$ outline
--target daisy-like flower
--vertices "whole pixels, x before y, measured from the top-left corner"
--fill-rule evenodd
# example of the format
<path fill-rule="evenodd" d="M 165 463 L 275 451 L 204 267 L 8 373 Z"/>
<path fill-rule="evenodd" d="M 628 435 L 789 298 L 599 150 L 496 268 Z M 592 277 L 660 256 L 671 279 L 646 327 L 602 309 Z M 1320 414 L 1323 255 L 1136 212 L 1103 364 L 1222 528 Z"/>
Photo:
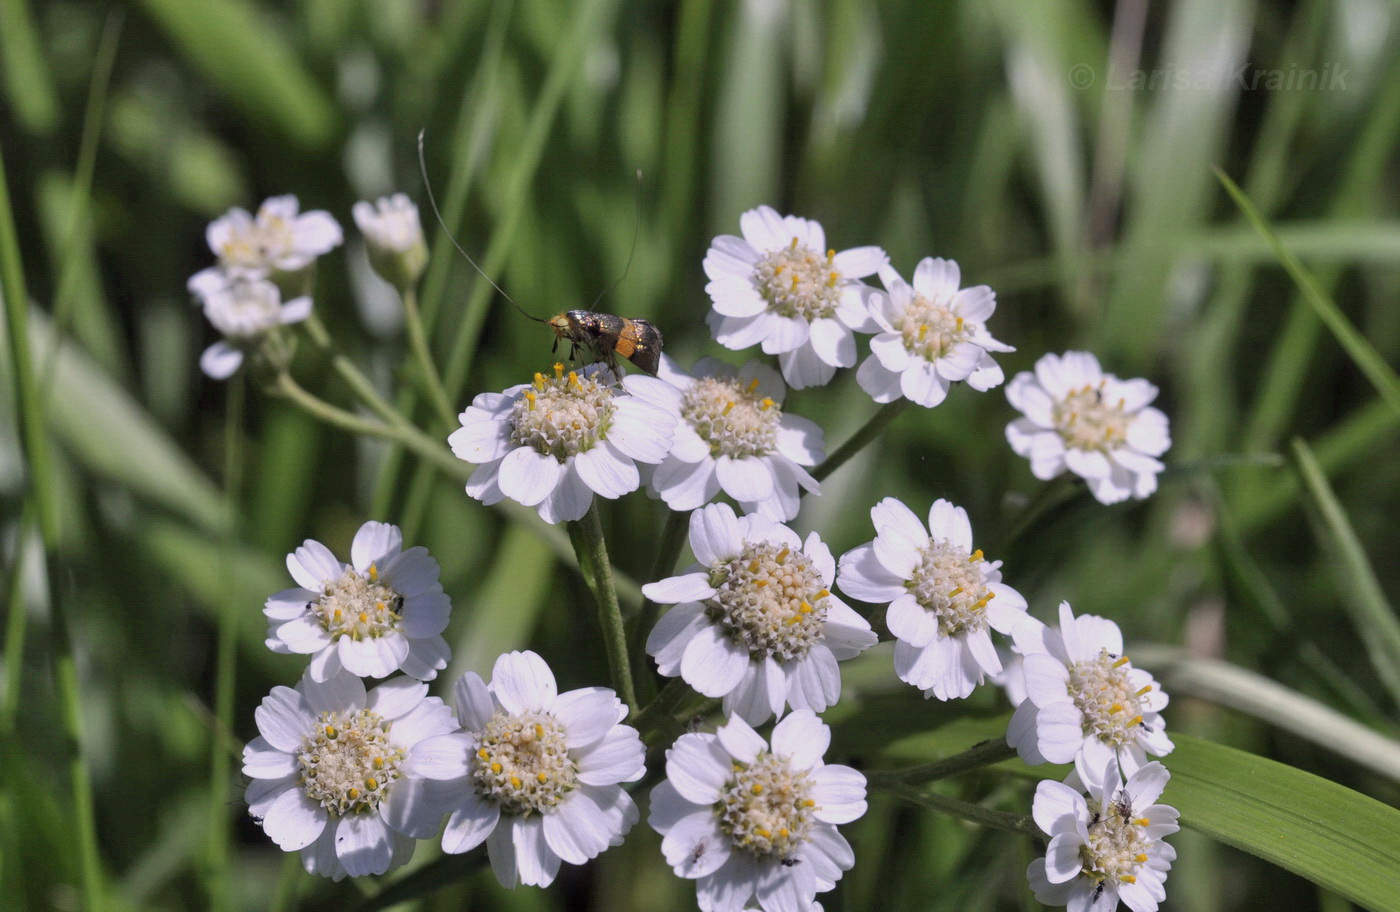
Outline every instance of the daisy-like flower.
<path fill-rule="evenodd" d="M 508 497 L 537 511 L 549 523 L 577 520 L 585 515 L 595 494 L 612 500 L 639 488 L 640 474 L 636 463 L 658 464 L 668 455 L 681 398 L 676 389 L 657 378 L 633 374 L 622 378 L 620 387 L 607 367 L 595 364 L 575 373 L 556 362 L 552 378 L 536 372 L 534 382 L 510 387 L 502 393 L 480 393 L 460 418 L 462 425 L 448 440 L 458 458 L 480 465 L 466 485 L 468 495 L 488 505 Z"/>
<path fill-rule="evenodd" d="M 428 251 L 421 225 L 417 207 L 406 194 L 397 193 L 390 197 L 381 197 L 373 203 L 361 201 L 352 206 L 352 215 L 365 240 L 370 260 L 376 271 L 389 283 L 401 289 L 412 286 L 421 275 L 428 259 Z"/>
<path fill-rule="evenodd" d="M 242 208 L 235 208 L 209 225 L 206 234 L 208 245 L 218 259 L 218 265 L 201 271 L 190 279 L 188 285 L 190 292 L 201 298 L 222 286 L 231 278 L 266 278 L 278 273 L 294 273 L 304 269 L 316 259 L 342 243 L 343 237 L 340 225 L 329 213 L 322 211 L 299 213 L 299 203 L 294 195 L 285 195 L 266 199 L 254 217 Z"/>
<path fill-rule="evenodd" d="M 359 677 L 385 677 L 400 670 L 419 680 L 431 680 L 446 666 L 451 651 L 441 634 L 449 620 L 452 605 L 439 582 L 439 566 L 423 546 L 404 549 L 400 528 L 373 520 L 362 525 L 353 539 L 350 565 L 342 564 L 326 546 L 311 539 L 287 557 L 286 565 L 298 587 L 276 593 L 267 600 L 264 611 L 269 621 L 267 644 L 275 653 L 310 654 L 310 678 L 322 682 L 336 675 L 342 668 Z"/>
<path fill-rule="evenodd" d="M 854 331 L 876 332 L 865 298 L 872 290 L 858 280 L 876 273 L 888 259 L 881 247 L 867 246 L 838 252 L 827 249 L 824 231 L 818 222 L 791 216 L 782 216 L 766 205 L 744 213 L 739 220 L 743 238 L 726 235 L 715 237 L 704 261 L 713 308 L 707 320 L 718 343 L 736 351 L 760 343 L 765 354 L 778 354 L 784 379 L 796 390 L 829 382 L 837 367 L 854 367 L 857 357 Z"/>
<path fill-rule="evenodd" d="M 939 498 L 930 509 L 927 528 L 909 508 L 895 498 L 885 498 L 870 511 L 877 538 L 842 555 L 837 585 L 846 594 L 875 604 L 888 603 L 887 625 L 897 639 L 893 660 L 900 679 L 941 700 L 966 698 L 986 675 L 997 675 L 1003 669 L 989 631 L 1009 634 L 1020 619 L 1025 618 L 1026 601 L 1017 591 L 1001 582 L 1000 561 L 987 561 L 980 549 L 974 551 L 971 527 L 965 510 Z"/>
<path fill-rule="evenodd" d="M 866 813 L 866 779 L 853 768 L 823 762 L 831 731 L 809 710 L 797 710 L 773 727 L 771 746 L 740 718 L 734 717 L 714 734 L 684 734 L 667 753 L 666 779 L 652 790 L 649 824 L 663 836 L 662 849 L 666 861 L 680 877 L 696 881 L 698 904 L 702 912 L 738 912 L 755 901 L 766 912 L 795 912 L 807 909 L 819 892 L 829 891 L 854 862 L 854 852 L 835 826 L 851 822 Z"/>
<path fill-rule="evenodd" d="M 1165 468 L 1159 458 L 1171 445 L 1167 418 L 1160 410 L 1150 407 L 1159 390 L 1145 379 L 1121 380 L 1102 371 L 1094 354 L 1069 351 L 1062 356 L 1047 353 L 1036 362 L 1034 373 L 1024 371 L 1013 378 L 1006 391 L 1009 402 L 1025 415 L 1008 424 L 1006 434 L 1014 452 L 1029 459 L 1034 476 L 1046 481 L 1068 470 L 1084 478 L 1097 500 L 1108 505 L 1133 497 L 1144 499 L 1157 489 L 1157 475 Z"/>
<path fill-rule="evenodd" d="M 412 754 L 411 773 L 435 781 L 450 814 L 442 839 L 444 852 L 464 853 L 485 841 L 492 869 L 503 886 L 528 885 L 549 886 L 563 861 L 580 865 L 621 841 L 639 818 L 637 807 L 620 785 L 643 777 L 645 750 L 636 730 L 620 723 L 628 712 L 610 689 L 591 687 L 558 694 L 555 678 L 542 658 L 529 651 L 505 654 L 496 661 L 489 686 L 470 671 L 456 684 L 455 697 L 463 731 L 427 740 Z"/>
<path fill-rule="evenodd" d="M 1176 851 L 1162 839 L 1179 830 L 1177 809 L 1156 803 L 1171 776 L 1160 762 L 1144 764 L 1123 783 L 1116 760 L 1111 759 L 1096 775 L 1085 775 L 1086 769 L 1078 766 L 1070 781 L 1087 784 L 1087 797 L 1077 788 L 1050 779 L 1039 783 L 1033 803 L 1034 822 L 1051 838 L 1044 858 L 1033 860 L 1026 873 L 1038 902 L 1092 912 L 1114 912 L 1120 900 L 1135 912 L 1155 912 L 1165 897 L 1164 883 Z"/>
<path fill-rule="evenodd" d="M 1147 763 L 1147 756 L 1166 756 L 1173 748 L 1160 713 L 1169 700 L 1149 672 L 1134 668 L 1123 650 L 1122 634 L 1115 622 L 1089 614 L 1076 618 L 1068 602 L 1061 602 L 1059 629 L 1053 629 L 1028 616 L 1012 630 L 1015 642 L 1022 653 L 1026 699 L 1015 709 L 1006 740 L 1028 764 L 1074 762 L 1081 768 L 1100 771 L 1113 759 L 1128 777 Z"/>
<path fill-rule="evenodd" d="M 786 388 L 776 371 L 755 361 L 739 369 L 708 357 L 698 362 L 690 374 L 668 365 L 661 376 L 681 392 L 680 418 L 669 454 L 652 475 L 649 488 L 677 512 L 697 509 L 722 491 L 739 502 L 746 512 L 759 512 L 773 520 L 788 521 L 798 514 L 802 488 L 815 493 L 820 485 L 804 469 L 823 459 L 823 432 L 813 421 L 782 412 Z"/>
<path fill-rule="evenodd" d="M 224 283 L 220 287 L 208 289 L 202 300 L 204 315 L 225 338 L 209 346 L 201 355 L 200 365 L 205 375 L 218 380 L 226 379 L 239 369 L 247 353 L 257 350 L 269 334 L 279 327 L 303 321 L 312 313 L 311 297 L 302 296 L 283 303 L 280 290 L 274 283 L 262 279 L 249 280 L 243 279 Z"/>
<path fill-rule="evenodd" d="M 427 696 L 427 684 L 400 676 L 367 692 L 360 678 L 345 672 L 319 683 L 306 674 L 295 688 L 276 686 L 255 712 L 259 734 L 243 751 L 243 773 L 253 779 L 246 792 L 250 814 L 281 849 L 300 852 L 306 871 L 333 879 L 384 873 L 409 861 L 417 839 L 435 837 L 444 811 L 426 792 L 425 783 L 406 777 L 405 764 L 413 748 L 423 740 L 455 729 L 451 710 L 438 698 Z"/>
<path fill-rule="evenodd" d="M 917 265 L 911 286 L 889 264 L 881 267 L 880 276 L 887 293 L 871 295 L 870 312 L 882 331 L 871 339 L 871 356 L 863 362 L 856 376 L 862 388 L 878 402 L 888 403 L 902 396 L 923 407 L 936 407 L 946 396 L 951 383 L 961 381 L 982 392 L 1001 384 L 1005 375 L 990 354 L 1015 350 L 991 337 L 985 325 L 997 306 L 993 291 L 985 285 L 960 290 L 960 269 L 955 261 L 927 257 Z"/>
<path fill-rule="evenodd" d="M 830 592 L 836 565 L 829 549 L 813 531 L 804 542 L 789 528 L 757 514 L 739 518 L 727 504 L 713 504 L 690 514 L 690 544 L 699 562 L 680 575 L 643 586 L 643 594 L 659 603 L 677 603 L 651 630 L 646 646 L 664 676 L 679 676 L 706 697 L 723 697 L 723 710 L 756 725 L 773 715 L 781 716 L 786 706 L 820 712 L 837 701 L 842 686 L 837 661 L 852 658 L 878 641 L 867 621 Z"/>

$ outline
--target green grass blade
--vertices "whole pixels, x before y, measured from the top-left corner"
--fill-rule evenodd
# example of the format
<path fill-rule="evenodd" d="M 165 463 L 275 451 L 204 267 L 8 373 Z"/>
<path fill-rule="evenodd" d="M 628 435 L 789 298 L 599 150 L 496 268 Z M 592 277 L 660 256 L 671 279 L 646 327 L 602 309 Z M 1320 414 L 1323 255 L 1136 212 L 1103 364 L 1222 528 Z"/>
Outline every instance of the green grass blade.
<path fill-rule="evenodd" d="M 1292 445 L 1292 463 L 1307 495 L 1316 534 L 1331 558 L 1343 606 L 1351 615 L 1358 637 L 1364 645 L 1379 676 L 1388 688 L 1393 699 L 1400 705 L 1400 621 L 1388 602 L 1362 545 L 1315 456 L 1304 441 L 1295 438 Z"/>
<path fill-rule="evenodd" d="M 217 87 L 254 119 L 272 124 L 287 139 L 305 150 L 325 149 L 337 130 L 337 114 L 332 102 L 307 71 L 281 31 L 267 21 L 262 10 L 243 0 L 202 0 L 197 4 L 180 0 L 141 0 L 141 5 L 170 38 L 179 51 Z"/>
<path fill-rule="evenodd" d="M 1183 826 L 1278 865 L 1372 910 L 1400 910 L 1400 810 L 1312 774 L 1255 755 L 1188 736 L 1173 735 L 1177 748 L 1164 760 L 1173 775 L 1162 800 L 1179 809 Z"/>
<path fill-rule="evenodd" d="M 1269 224 L 1239 187 L 1217 167 L 1214 173 L 1249 221 L 1270 246 L 1275 256 L 1291 277 L 1315 312 L 1334 334 L 1338 341 L 1387 402 L 1400 412 L 1400 379 L 1369 342 L 1360 334 L 1309 272 L 1280 240 Z"/>
<path fill-rule="evenodd" d="M 41 49 L 36 27 L 27 0 L 0 0 L 0 63 L 5 93 L 19 122 L 31 133 L 48 134 L 57 126 L 59 111 L 57 96 L 51 75 Z"/>

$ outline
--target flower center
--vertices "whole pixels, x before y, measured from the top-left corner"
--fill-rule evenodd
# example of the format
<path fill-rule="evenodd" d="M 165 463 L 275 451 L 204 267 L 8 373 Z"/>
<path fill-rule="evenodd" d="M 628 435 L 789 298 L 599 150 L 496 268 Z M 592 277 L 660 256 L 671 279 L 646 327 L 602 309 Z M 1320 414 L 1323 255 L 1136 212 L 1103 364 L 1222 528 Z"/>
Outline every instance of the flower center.
<path fill-rule="evenodd" d="M 322 626 L 334 640 L 346 635 L 356 640 L 380 637 L 400 629 L 404 597 L 379 580 L 377 565 L 371 564 L 367 576 L 362 576 L 354 568 L 348 568 L 339 579 L 326 585 L 321 596 L 306 607 L 317 616 Z"/>
<path fill-rule="evenodd" d="M 920 563 L 905 585 L 923 608 L 938 617 L 940 638 L 984 631 L 988 625 L 985 608 L 994 595 L 986 586 L 983 555 L 980 549 L 969 556 L 948 540 L 932 540 L 922 550 Z"/>
<path fill-rule="evenodd" d="M 1144 828 L 1148 823 L 1147 819 L 1134 817 L 1130 798 L 1120 790 L 1119 796 L 1107 809 L 1097 808 L 1091 798 L 1089 806 L 1095 811 L 1093 822 L 1088 828 L 1088 841 L 1079 849 L 1085 873 L 1090 879 L 1100 884 L 1106 881 L 1129 883 L 1136 883 L 1135 869 L 1148 861 L 1149 851 L 1156 842 L 1145 835 Z"/>
<path fill-rule="evenodd" d="M 697 380 L 684 394 L 681 411 L 684 418 L 710 447 L 711 455 L 740 458 L 771 453 L 776 447 L 776 433 L 782 412 L 772 399 L 758 396 L 759 380 L 753 379 L 747 384 L 736 378 L 709 377 Z"/>
<path fill-rule="evenodd" d="M 1083 731 L 1086 737 L 1095 737 L 1117 748 L 1135 737 L 1134 729 L 1143 723 L 1140 701 L 1152 688 L 1150 684 L 1135 690 L 1129 680 L 1130 663 L 1127 656 L 1115 656 L 1101 648 L 1098 656 L 1085 662 L 1074 663 L 1069 669 L 1068 692 L 1084 716 Z"/>
<path fill-rule="evenodd" d="M 541 453 L 552 455 L 560 462 L 589 449 L 606 436 L 613 410 L 613 389 L 593 376 L 581 376 L 575 371 L 564 373 L 562 364 L 555 363 L 553 379 L 536 372 L 532 388 L 526 390 L 513 407 L 510 418 L 510 436 L 513 444 L 532 447 Z"/>
<path fill-rule="evenodd" d="M 1100 388 L 1088 385 L 1071 392 L 1061 401 L 1056 403 L 1053 410 L 1053 419 L 1059 433 L 1068 447 L 1083 450 L 1110 451 L 1123 445 L 1131 418 L 1124 410 L 1125 401 L 1120 398 L 1116 404 L 1106 403 Z"/>
<path fill-rule="evenodd" d="M 547 812 L 556 807 L 577 785 L 577 769 L 567 750 L 565 728 L 554 716 L 543 712 L 527 712 L 517 716 L 498 710 L 480 734 L 472 776 L 476 792 L 500 805 L 503 811 L 521 816 Z"/>
<path fill-rule="evenodd" d="M 797 316 L 809 320 L 832 317 L 841 298 L 842 275 L 834 266 L 835 251 L 827 251 L 825 256 L 801 243 L 794 237 L 789 246 L 765 253 L 755 265 L 754 282 L 759 292 L 773 311 L 783 316 Z"/>
<path fill-rule="evenodd" d="M 788 547 L 767 542 L 746 543 L 739 556 L 711 570 L 711 583 L 718 593 L 706 603 L 707 614 L 720 625 L 731 639 L 747 648 L 752 658 L 760 660 L 770 656 L 782 662 L 802 657 L 823 638 L 830 592 L 824 586 L 817 568 L 807 556 Z"/>
<path fill-rule="evenodd" d="M 905 309 L 901 329 L 904 345 L 909 352 L 932 362 L 945 355 L 956 345 L 972 337 L 980 326 L 957 315 L 941 300 L 931 300 L 922 295 L 916 295 Z"/>
<path fill-rule="evenodd" d="M 253 338 L 280 324 L 280 297 L 274 285 L 262 282 L 235 282 L 232 286 L 206 299 L 204 310 L 212 325 L 227 337 L 236 339 Z"/>
<path fill-rule="evenodd" d="M 307 796 L 333 814 L 366 813 L 376 809 L 387 793 L 388 786 L 399 777 L 399 768 L 405 753 L 389 739 L 390 723 L 372 710 L 362 709 L 354 712 L 323 712 L 317 729 L 303 739 L 303 746 L 297 757 L 301 773 L 301 784 Z"/>
<path fill-rule="evenodd" d="M 291 250 L 293 238 L 290 224 L 280 217 L 259 217 L 255 223 L 243 231 L 235 233 L 222 245 L 220 256 L 226 266 L 261 268 Z"/>
<path fill-rule="evenodd" d="M 736 845 L 759 857 L 790 858 L 807 839 L 815 821 L 815 802 L 810 796 L 812 785 L 807 771 L 793 771 L 786 760 L 762 750 L 750 764 L 735 763 L 734 775 L 721 790 L 719 802 L 715 806 L 719 827 Z"/>

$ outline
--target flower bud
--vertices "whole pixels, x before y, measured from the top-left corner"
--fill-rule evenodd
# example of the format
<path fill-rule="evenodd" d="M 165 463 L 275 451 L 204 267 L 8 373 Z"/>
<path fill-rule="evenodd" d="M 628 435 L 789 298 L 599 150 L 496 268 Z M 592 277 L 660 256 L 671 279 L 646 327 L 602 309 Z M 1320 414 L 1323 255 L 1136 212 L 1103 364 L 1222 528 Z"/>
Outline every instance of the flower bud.
<path fill-rule="evenodd" d="M 421 226 L 417 207 L 406 194 L 398 193 L 390 197 L 381 197 L 373 203 L 362 201 L 355 204 L 352 211 L 355 222 L 364 236 L 371 263 L 377 273 L 402 293 L 412 287 L 420 277 L 426 265 L 428 252 Z"/>

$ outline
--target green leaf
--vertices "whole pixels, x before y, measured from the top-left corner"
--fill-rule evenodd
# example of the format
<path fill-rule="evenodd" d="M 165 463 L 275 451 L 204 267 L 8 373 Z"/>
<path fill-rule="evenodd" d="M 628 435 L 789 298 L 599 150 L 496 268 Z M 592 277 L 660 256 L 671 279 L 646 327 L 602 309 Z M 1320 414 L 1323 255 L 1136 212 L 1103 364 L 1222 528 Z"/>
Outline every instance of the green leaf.
<path fill-rule="evenodd" d="M 1284 868 L 1372 910 L 1400 910 L 1400 811 L 1359 793 L 1306 772 L 1255 755 L 1188 736 L 1174 735 L 1176 750 L 1164 759 L 1172 775 L 1164 800 L 1181 811 L 1181 825 Z"/>
<path fill-rule="evenodd" d="M 1342 346 L 1387 402 L 1400 412 L 1400 378 L 1368 341 L 1362 336 L 1326 293 L 1313 276 L 1282 243 L 1267 221 L 1255 208 L 1243 191 L 1219 168 L 1214 168 L 1217 177 L 1243 213 L 1273 250 L 1275 256 L 1288 273 L 1319 317 L 1329 328 Z"/>

